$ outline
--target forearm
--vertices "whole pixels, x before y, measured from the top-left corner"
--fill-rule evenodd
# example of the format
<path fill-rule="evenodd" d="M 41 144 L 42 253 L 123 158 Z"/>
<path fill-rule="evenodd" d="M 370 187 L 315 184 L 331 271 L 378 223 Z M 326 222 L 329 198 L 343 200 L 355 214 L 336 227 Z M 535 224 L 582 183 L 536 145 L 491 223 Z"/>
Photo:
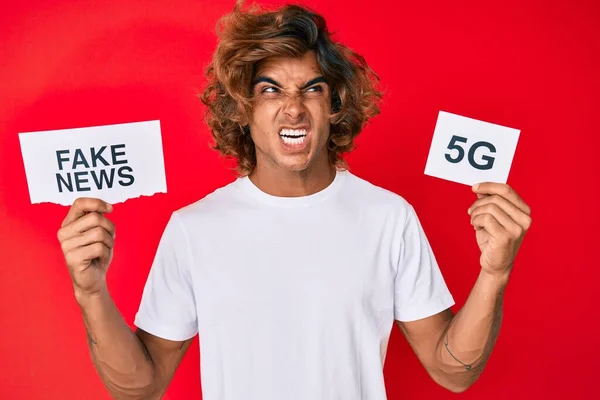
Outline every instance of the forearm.
<path fill-rule="evenodd" d="M 77 296 L 87 333 L 91 358 L 105 385 L 115 399 L 146 399 L 153 389 L 154 375 L 154 367 L 151 358 L 143 344 L 125 322 L 109 294 L 108 290 L 104 290 L 101 294 L 92 297 L 86 296 Z"/>
<path fill-rule="evenodd" d="M 436 354 L 448 387 L 458 390 L 464 390 L 473 384 L 481 374 L 492 351 L 501 326 L 504 291 L 509 277 L 494 277 L 482 270 L 464 306 L 453 318 L 439 341 Z"/>

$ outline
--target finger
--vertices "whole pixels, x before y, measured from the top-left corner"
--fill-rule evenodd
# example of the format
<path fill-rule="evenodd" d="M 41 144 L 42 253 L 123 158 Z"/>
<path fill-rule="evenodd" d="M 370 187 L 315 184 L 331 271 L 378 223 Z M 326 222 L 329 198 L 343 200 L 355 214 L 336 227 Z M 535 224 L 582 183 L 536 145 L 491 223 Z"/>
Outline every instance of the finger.
<path fill-rule="evenodd" d="M 492 216 L 510 235 L 511 237 L 516 238 L 520 237 L 523 233 L 524 229 L 518 224 L 502 209 L 496 204 L 492 203 L 489 203 L 482 206 L 477 207 L 472 211 L 471 216 L 472 222 L 474 218 L 480 215 L 488 214 Z"/>
<path fill-rule="evenodd" d="M 76 220 L 70 224 L 60 229 L 57 234 L 59 241 L 63 241 L 67 239 L 78 235 L 97 226 L 104 228 L 111 236 L 115 237 L 115 227 L 114 223 L 99 213 L 95 212 L 91 212 L 86 215 Z"/>
<path fill-rule="evenodd" d="M 63 221 L 61 228 L 69 224 L 75 220 L 88 213 L 91 212 L 107 213 L 112 211 L 112 205 L 103 201 L 104 200 L 93 198 L 77 198 L 74 202 L 67 215 Z"/>
<path fill-rule="evenodd" d="M 496 219 L 492 215 L 488 213 L 480 214 L 472 218 L 472 224 L 477 231 L 483 229 L 487 232 L 496 240 L 501 239 L 508 237 L 507 232 Z"/>
<path fill-rule="evenodd" d="M 516 192 L 516 191 L 506 184 L 491 182 L 483 182 L 478 184 L 477 184 L 472 187 L 473 192 L 478 194 L 499 195 L 505 198 L 511 202 L 525 213 L 530 216 L 531 211 L 530 207 L 524 202 Z"/>
<path fill-rule="evenodd" d="M 102 227 L 96 227 L 70 238 L 62 242 L 61 245 L 63 252 L 66 253 L 78 248 L 88 246 L 95 243 L 101 243 L 109 249 L 114 248 L 114 241 L 113 236 Z"/>
<path fill-rule="evenodd" d="M 503 197 L 498 195 L 490 195 L 475 201 L 468 211 L 470 215 L 475 208 L 483 206 L 489 204 L 495 204 L 501 208 L 509 217 L 525 230 L 528 230 L 531 224 L 531 217 L 525 213 L 520 209 Z"/>
<path fill-rule="evenodd" d="M 81 265 L 81 263 L 88 264 L 93 260 L 98 259 L 101 261 L 107 261 L 110 256 L 110 249 L 106 247 L 103 243 L 98 242 L 86 246 L 77 248 L 72 250 L 65 254 L 65 258 L 68 265 L 75 266 Z"/>

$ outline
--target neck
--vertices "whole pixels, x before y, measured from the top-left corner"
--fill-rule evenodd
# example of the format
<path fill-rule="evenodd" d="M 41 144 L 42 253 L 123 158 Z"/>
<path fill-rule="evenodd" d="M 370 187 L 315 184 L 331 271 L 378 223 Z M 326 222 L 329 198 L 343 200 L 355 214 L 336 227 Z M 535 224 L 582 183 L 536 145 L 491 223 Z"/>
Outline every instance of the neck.
<path fill-rule="evenodd" d="M 249 175 L 249 179 L 260 189 L 264 192 L 271 195 L 281 197 L 298 197 L 310 195 L 318 192 L 329 186 L 335 178 L 336 168 L 326 160 L 326 163 L 318 163 L 300 171 L 293 171 L 261 165 L 262 163 L 258 162 L 253 172 Z"/>

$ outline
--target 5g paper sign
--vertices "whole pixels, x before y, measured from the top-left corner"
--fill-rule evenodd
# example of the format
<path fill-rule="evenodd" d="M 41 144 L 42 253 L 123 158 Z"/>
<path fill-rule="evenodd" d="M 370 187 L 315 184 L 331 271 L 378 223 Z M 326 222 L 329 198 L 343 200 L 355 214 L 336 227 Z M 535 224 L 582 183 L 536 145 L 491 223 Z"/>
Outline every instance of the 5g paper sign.
<path fill-rule="evenodd" d="M 484 181 L 506 183 L 516 148 L 519 136 L 519 130 L 440 111 L 437 122 L 424 174 L 455 182 L 470 185 Z"/>
<path fill-rule="evenodd" d="M 159 121 L 142 122 L 61 130 L 21 133 L 19 137 L 32 204 L 47 202 L 70 206 L 77 197 L 96 197 L 113 204 L 144 195 L 150 195 L 160 192 L 166 192 L 166 183 Z"/>

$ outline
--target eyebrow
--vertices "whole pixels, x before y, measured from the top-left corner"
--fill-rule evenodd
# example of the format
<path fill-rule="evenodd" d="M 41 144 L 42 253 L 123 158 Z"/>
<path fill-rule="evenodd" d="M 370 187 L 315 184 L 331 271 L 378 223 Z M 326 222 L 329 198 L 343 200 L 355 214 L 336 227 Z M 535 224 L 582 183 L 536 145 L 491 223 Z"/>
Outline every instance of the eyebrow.
<path fill-rule="evenodd" d="M 280 83 L 273 79 L 269 77 L 265 76 L 258 76 L 252 83 L 253 88 L 256 84 L 263 82 L 268 83 L 269 83 L 280 88 L 284 87 L 280 84 Z M 312 79 L 302 86 L 300 89 L 305 89 L 316 84 L 317 83 L 327 83 L 324 77 L 323 76 L 319 76 L 317 77 Z"/>

